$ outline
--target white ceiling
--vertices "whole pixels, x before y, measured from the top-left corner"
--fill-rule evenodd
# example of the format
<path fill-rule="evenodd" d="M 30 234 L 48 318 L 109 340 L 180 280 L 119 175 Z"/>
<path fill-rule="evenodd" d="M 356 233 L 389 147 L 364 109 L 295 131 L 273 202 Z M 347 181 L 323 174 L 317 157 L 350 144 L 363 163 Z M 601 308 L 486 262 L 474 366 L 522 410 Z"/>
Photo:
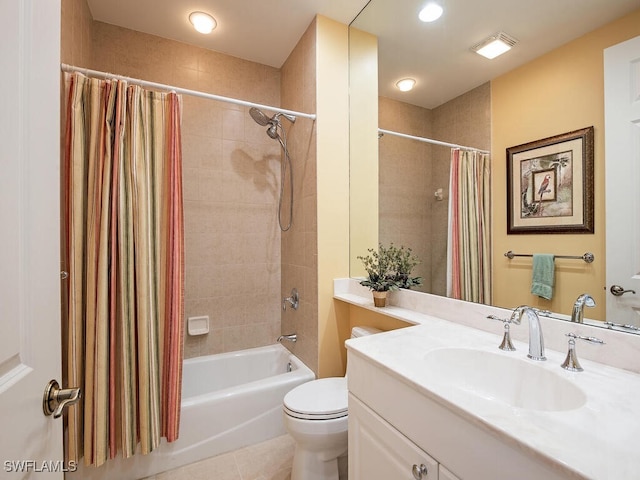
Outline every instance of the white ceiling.
<path fill-rule="evenodd" d="M 437 106 L 471 89 L 640 7 L 640 0 L 437 0 L 445 9 L 444 17 L 430 25 L 417 21 L 417 13 L 426 0 L 288 0 L 87 0 L 95 20 L 184 42 L 275 67 L 281 66 L 317 13 L 348 25 L 366 5 L 354 25 L 379 37 L 379 87 L 381 95 L 430 108 Z M 493 60 L 485 59 L 469 51 L 472 45 L 501 30 L 520 41 L 511 51 Z M 206 11 L 216 18 L 219 26 L 209 35 L 201 35 L 191 28 L 187 15 L 194 10 Z M 416 77 L 417 85 L 411 93 L 400 93 L 394 88 L 395 81 L 406 76 Z"/>
<path fill-rule="evenodd" d="M 95 20 L 195 45 L 278 68 L 283 64 L 317 13 L 346 24 L 350 23 L 364 6 L 368 0 L 88 0 L 88 5 Z M 218 26 L 210 35 L 203 35 L 195 31 L 187 18 L 194 11 L 203 11 L 209 13 L 217 20 Z"/>

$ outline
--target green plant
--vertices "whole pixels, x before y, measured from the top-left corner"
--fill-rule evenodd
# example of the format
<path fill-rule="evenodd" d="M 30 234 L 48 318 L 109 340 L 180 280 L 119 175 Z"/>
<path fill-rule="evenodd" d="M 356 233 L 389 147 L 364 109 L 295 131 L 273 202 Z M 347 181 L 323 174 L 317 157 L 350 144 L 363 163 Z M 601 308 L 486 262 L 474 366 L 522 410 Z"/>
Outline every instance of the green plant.
<path fill-rule="evenodd" d="M 378 250 L 368 249 L 369 255 L 356 257 L 361 260 L 368 276 L 365 280 L 360 281 L 360 284 L 369 288 L 374 291 L 384 291 L 397 290 L 399 286 L 395 280 L 392 269 L 394 264 L 389 249 L 380 244 Z"/>
<path fill-rule="evenodd" d="M 392 269 L 395 282 L 397 283 L 399 288 L 403 288 L 410 289 L 411 287 L 421 285 L 423 281 L 422 277 L 411 277 L 411 273 L 414 267 L 418 265 L 420 261 L 417 256 L 414 255 L 411 248 L 402 246 L 396 248 L 392 242 L 388 250 L 389 254 L 392 259 L 393 268 Z"/>
<path fill-rule="evenodd" d="M 413 254 L 411 248 L 402 246 L 397 247 L 392 243 L 387 247 L 379 243 L 378 250 L 368 249 L 369 255 L 356 257 L 362 261 L 368 277 L 359 283 L 375 291 L 385 291 L 396 290 L 400 288 L 404 288 L 408 289 L 414 286 L 420 285 L 423 281 L 421 277 L 411 277 L 411 273 L 414 267 L 420 263 L 419 259 Z"/>

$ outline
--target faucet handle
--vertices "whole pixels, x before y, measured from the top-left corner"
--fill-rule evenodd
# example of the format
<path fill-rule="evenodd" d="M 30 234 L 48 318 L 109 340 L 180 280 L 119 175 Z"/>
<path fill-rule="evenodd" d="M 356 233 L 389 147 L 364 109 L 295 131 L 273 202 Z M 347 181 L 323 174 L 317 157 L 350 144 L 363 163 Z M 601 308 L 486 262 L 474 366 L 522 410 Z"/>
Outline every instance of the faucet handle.
<path fill-rule="evenodd" d="M 287 307 L 287 303 L 289 303 L 294 310 L 297 310 L 299 306 L 299 294 L 296 288 L 293 288 L 290 296 L 283 299 L 283 312 Z"/>
<path fill-rule="evenodd" d="M 514 351 L 516 350 L 512 343 L 510 336 L 510 324 L 515 322 L 511 318 L 505 319 L 498 317 L 494 315 L 488 315 L 486 318 L 503 322 L 504 326 L 504 333 L 502 341 L 498 348 L 505 351 Z"/>
<path fill-rule="evenodd" d="M 571 371 L 579 372 L 584 370 L 581 366 L 578 360 L 575 348 L 575 339 L 579 339 L 590 343 L 602 345 L 606 343 L 602 340 L 592 336 L 581 336 L 574 333 L 567 333 L 566 336 L 569 337 L 568 344 L 568 350 L 567 355 L 564 361 L 561 365 L 562 368 Z"/>

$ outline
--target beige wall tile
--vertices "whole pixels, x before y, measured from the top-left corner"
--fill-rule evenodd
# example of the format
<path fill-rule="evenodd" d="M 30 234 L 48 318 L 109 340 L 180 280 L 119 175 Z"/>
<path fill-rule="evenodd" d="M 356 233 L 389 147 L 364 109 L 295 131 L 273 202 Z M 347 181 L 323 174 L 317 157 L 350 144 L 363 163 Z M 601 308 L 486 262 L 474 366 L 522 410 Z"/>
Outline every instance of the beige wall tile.
<path fill-rule="evenodd" d="M 291 229 L 281 234 L 282 266 L 281 298 L 289 297 L 292 288 L 297 288 L 300 296 L 300 304 L 298 310 L 288 309 L 282 314 L 282 334 L 297 333 L 298 341 L 294 344 L 285 341 L 284 345 L 288 348 L 317 374 L 318 368 L 318 325 L 317 290 L 310 290 L 309 285 L 317 281 L 317 247 L 306 240 L 309 236 L 317 237 L 317 211 L 315 207 L 317 198 L 316 177 L 315 122 L 300 117 L 293 126 L 285 122 L 287 130 L 288 146 L 292 161 L 294 190 L 293 221 Z M 284 108 L 315 113 L 315 20 L 303 35 L 283 66 L 281 94 Z M 288 203 L 283 207 L 288 217 Z"/>

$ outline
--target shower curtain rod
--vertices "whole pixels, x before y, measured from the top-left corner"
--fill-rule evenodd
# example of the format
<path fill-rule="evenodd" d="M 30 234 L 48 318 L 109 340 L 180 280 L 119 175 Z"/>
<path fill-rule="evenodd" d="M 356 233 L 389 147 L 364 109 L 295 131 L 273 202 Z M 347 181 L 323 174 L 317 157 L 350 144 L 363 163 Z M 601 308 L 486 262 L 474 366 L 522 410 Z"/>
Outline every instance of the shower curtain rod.
<path fill-rule="evenodd" d="M 105 79 L 115 79 L 137 84 L 144 87 L 173 91 L 178 93 L 206 99 L 214 100 L 272 111 L 278 113 L 282 113 L 315 120 L 317 115 L 284 109 L 267 105 L 260 104 L 223 96 L 167 85 L 104 72 L 89 69 L 65 64 L 61 64 L 61 70 L 67 72 L 80 72 L 87 76 Z"/>
<path fill-rule="evenodd" d="M 490 154 L 490 151 L 483 150 L 475 148 L 444 142 L 422 137 L 410 135 L 392 131 L 378 128 L 378 132 L 380 133 L 392 135 L 419 141 L 448 147 L 457 148 L 464 150 L 469 150 L 476 151 L 482 153 Z"/>

